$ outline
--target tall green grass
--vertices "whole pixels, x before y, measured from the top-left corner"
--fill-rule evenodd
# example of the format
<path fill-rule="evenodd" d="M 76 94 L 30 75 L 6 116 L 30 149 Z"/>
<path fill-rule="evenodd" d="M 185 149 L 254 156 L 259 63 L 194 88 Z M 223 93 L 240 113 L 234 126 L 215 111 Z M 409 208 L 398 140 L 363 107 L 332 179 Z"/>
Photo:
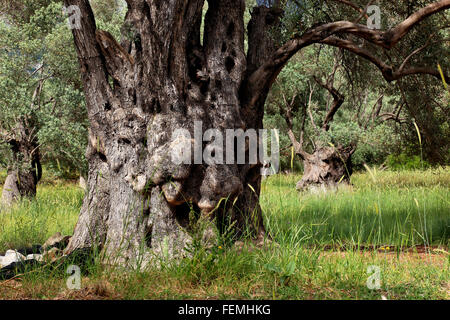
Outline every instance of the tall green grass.
<path fill-rule="evenodd" d="M 0 213 L 0 252 L 12 248 L 24 247 L 34 244 L 41 244 L 47 240 L 50 236 L 57 232 L 68 235 L 73 234 L 73 229 L 77 221 L 81 205 L 84 192 L 76 186 L 69 184 L 60 184 L 56 185 L 43 185 L 38 187 L 38 191 L 36 199 L 32 200 L 24 200 L 8 209 L 4 209 Z"/>
<path fill-rule="evenodd" d="M 291 176 L 279 175 L 271 177 L 263 183 L 261 203 L 265 216 L 266 223 L 272 236 L 281 243 L 326 245 L 330 244 L 343 245 L 391 245 L 400 246 L 425 245 L 448 245 L 450 234 L 450 200 L 449 196 L 450 178 L 450 170 L 441 168 L 426 171 L 380 172 L 372 170 L 368 173 L 357 173 L 352 178 L 353 187 L 343 187 L 335 192 L 316 194 L 299 193 L 295 189 L 295 184 L 302 176 L 289 175 Z"/>
<path fill-rule="evenodd" d="M 261 202 L 267 228 L 277 242 L 297 246 L 306 244 L 319 245 L 392 245 L 401 246 L 424 245 L 449 245 L 450 231 L 450 170 L 446 168 L 422 171 L 381 172 L 373 171 L 354 174 L 352 178 L 353 187 L 323 194 L 306 194 L 295 191 L 295 184 L 302 177 L 298 175 L 280 175 L 272 176 L 265 180 L 262 185 Z M 36 200 L 25 200 L 13 207 L 0 213 L 0 252 L 12 247 L 24 246 L 43 242 L 55 232 L 71 234 L 76 223 L 83 198 L 83 191 L 75 185 L 60 183 L 55 185 L 45 184 L 39 186 Z"/>
<path fill-rule="evenodd" d="M 449 207 L 448 191 L 450 184 L 450 173 L 448 169 L 408 172 L 377 172 L 372 169 L 370 173 L 360 173 L 353 176 L 353 188 L 322 195 L 300 194 L 294 189 L 299 176 L 274 176 L 264 181 L 261 201 L 267 226 L 276 242 L 263 249 L 255 249 L 250 245 L 242 250 L 218 244 L 210 250 L 201 247 L 192 252 L 192 256 L 178 261 L 149 266 L 144 270 L 115 270 L 98 263 L 97 259 L 86 267 L 90 271 L 82 278 L 82 290 L 76 291 L 67 289 L 65 266 L 56 269 L 46 268 L 24 274 L 19 287 L 10 288 L 11 283 L 0 284 L 0 298 L 43 299 L 298 299 L 380 299 L 382 295 L 390 299 L 448 299 L 450 257 L 443 251 L 422 255 L 367 252 L 323 252 L 320 247 L 310 248 L 308 244 L 324 245 L 338 243 L 399 244 L 448 243 Z M 34 243 L 41 243 L 56 231 L 71 235 L 82 203 L 83 191 L 74 185 L 57 184 L 53 186 L 45 184 L 38 187 L 38 197 L 32 201 L 25 201 L 0 214 L 0 251 Z M 368 267 L 374 265 L 381 268 L 382 284 L 380 290 L 371 290 L 367 287 Z"/>

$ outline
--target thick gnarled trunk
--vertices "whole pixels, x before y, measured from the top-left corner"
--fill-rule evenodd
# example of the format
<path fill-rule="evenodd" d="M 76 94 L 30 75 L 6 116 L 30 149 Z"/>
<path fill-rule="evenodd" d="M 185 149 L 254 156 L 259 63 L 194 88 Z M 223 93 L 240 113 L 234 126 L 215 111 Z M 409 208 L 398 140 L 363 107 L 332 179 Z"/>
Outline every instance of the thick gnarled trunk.
<path fill-rule="evenodd" d="M 345 148 L 323 147 L 318 149 L 312 154 L 303 153 L 304 173 L 301 180 L 297 184 L 297 190 L 323 190 L 336 189 L 340 184 L 349 184 L 352 171 L 351 154 L 352 156 L 352 148 Z"/>
<path fill-rule="evenodd" d="M 277 22 L 280 12 L 268 13 L 267 9 L 256 10 L 250 24 L 248 37 L 250 41 L 248 55 L 244 51 L 244 0 L 208 0 L 209 7 L 205 20 L 203 45 L 200 40 L 204 0 L 127 0 L 128 9 L 123 30 L 123 38 L 120 44 L 108 33 L 97 29 L 94 16 L 88 0 L 65 0 L 66 6 L 78 6 L 79 28 L 74 28 L 73 33 L 79 60 L 90 124 L 90 143 L 87 154 L 89 165 L 88 189 L 77 225 L 67 251 L 99 245 L 107 255 L 122 264 L 136 265 L 141 260 L 148 263 L 150 255 L 179 256 L 191 240 L 190 227 L 192 221 L 200 217 L 217 220 L 220 231 L 231 225 L 237 238 L 247 233 L 256 238 L 265 236 L 265 231 L 258 201 L 261 179 L 260 170 L 261 164 L 219 164 L 194 161 L 190 164 L 178 165 L 171 161 L 171 151 L 175 141 L 174 131 L 183 128 L 195 137 L 194 122 L 202 122 L 203 131 L 214 129 L 225 135 L 227 129 L 261 129 L 267 93 L 279 73 L 293 55 L 304 47 L 317 43 L 341 46 L 380 65 L 370 54 L 355 47 L 352 42 L 332 37 L 337 34 L 351 34 L 382 47 L 391 48 L 416 24 L 432 14 L 450 7 L 450 0 L 442 0 L 421 10 L 403 23 L 387 32 L 383 32 L 345 21 L 319 25 L 292 39 L 275 51 L 266 31 Z M 192 148 L 211 149 L 217 155 L 225 151 L 210 142 L 192 141 Z M 392 80 L 410 72 L 394 72 L 392 67 L 383 65 L 382 72 Z"/>
<path fill-rule="evenodd" d="M 8 169 L 8 173 L 3 188 L 1 203 L 5 206 L 9 206 L 23 198 L 31 198 L 35 197 L 37 189 L 36 188 L 38 182 L 36 178 L 35 171 L 29 168 L 25 168 L 21 169 Z"/>
<path fill-rule="evenodd" d="M 352 171 L 351 155 L 355 152 L 356 144 L 352 143 L 350 146 L 346 147 L 341 146 L 335 147 L 331 144 L 327 146 L 320 140 L 313 144 L 314 149 L 312 153 L 306 152 L 304 148 L 304 139 L 306 119 L 308 112 L 311 123 L 317 134 L 328 131 L 335 115 L 344 102 L 344 97 L 334 86 L 336 72 L 339 67 L 339 60 L 335 58 L 335 64 L 332 73 L 326 77 L 327 81 L 324 83 L 316 77 L 314 77 L 315 81 L 329 92 L 332 99 L 326 115 L 320 127 L 316 125 L 311 110 L 312 95 L 314 91 L 311 86 L 309 96 L 309 100 L 308 104 L 303 106 L 303 111 L 299 142 L 293 131 L 293 115 L 296 101 L 295 96 L 289 103 L 283 91 L 283 97 L 286 104 L 285 108 L 280 108 L 285 119 L 288 129 L 288 135 L 292 143 L 295 153 L 300 157 L 303 162 L 304 172 L 301 180 L 297 183 L 296 188 L 302 191 L 307 190 L 311 191 L 335 189 L 341 184 L 349 184 Z"/>
<path fill-rule="evenodd" d="M 7 172 L 7 176 L 3 188 L 1 200 L 1 204 L 5 206 L 9 206 L 23 198 L 32 198 L 36 196 L 37 184 L 41 177 L 42 171 L 40 160 L 39 147 L 37 138 L 34 134 L 34 129 L 31 116 L 18 123 L 11 134 L 5 138 L 10 147 L 12 156 Z"/>
<path fill-rule="evenodd" d="M 259 201 L 261 164 L 209 164 L 193 160 L 191 164 L 175 164 L 171 159 L 176 129 L 186 129 L 195 137 L 194 123 L 201 122 L 203 131 L 214 129 L 226 136 L 226 129 L 262 129 L 264 97 L 258 106 L 247 107 L 241 88 L 247 71 L 247 58 L 257 67 L 263 58 L 256 48 L 246 56 L 244 50 L 244 14 L 245 4 L 244 0 L 209 1 L 209 9 L 206 15 L 203 46 L 200 40 L 200 29 L 204 0 L 192 1 L 130 1 L 126 18 L 127 35 L 119 44 L 109 33 L 96 29 L 88 1 L 66 1 L 66 4 L 77 4 L 83 13 L 81 20 L 82 28 L 73 30 L 80 61 L 90 123 L 90 141 L 87 153 L 89 164 L 88 189 L 74 234 L 67 250 L 71 252 L 78 248 L 100 246 L 111 262 L 135 266 L 148 263 L 152 256 L 182 256 L 192 239 L 192 224 L 201 217 L 216 223 L 219 231 L 225 231 L 231 225 L 235 239 L 247 235 L 260 239 L 266 236 Z M 215 154 L 226 151 L 214 147 L 213 142 L 192 141 L 192 149 L 200 147 L 202 151 L 212 147 Z"/>

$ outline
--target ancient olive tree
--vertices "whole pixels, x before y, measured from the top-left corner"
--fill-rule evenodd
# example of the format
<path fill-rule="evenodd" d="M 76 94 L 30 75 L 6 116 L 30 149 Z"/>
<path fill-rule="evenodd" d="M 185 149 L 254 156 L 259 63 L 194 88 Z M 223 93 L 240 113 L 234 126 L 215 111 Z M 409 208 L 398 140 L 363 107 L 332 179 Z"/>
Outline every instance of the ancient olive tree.
<path fill-rule="evenodd" d="M 292 146 L 303 163 L 304 175 L 297 185 L 300 190 L 312 187 L 334 187 L 339 183 L 348 182 L 352 171 L 352 156 L 358 145 L 374 132 L 374 126 L 387 128 L 386 121 L 396 122 L 404 131 L 408 119 L 407 110 L 415 120 L 410 122 L 412 127 L 417 120 L 425 137 L 439 138 L 438 113 L 439 108 L 431 109 L 430 100 L 439 107 L 440 94 L 435 94 L 433 88 L 441 88 L 442 84 L 437 68 L 409 67 L 410 64 L 431 65 L 448 62 L 442 60 L 448 51 L 448 26 L 442 16 L 431 17 L 415 32 L 410 33 L 395 50 L 395 56 L 389 56 L 389 64 L 400 66 L 393 76 L 383 70 L 384 66 L 390 67 L 374 54 L 374 48 L 365 43 L 359 44 L 355 51 L 336 45 L 339 50 L 331 51 L 320 44 L 305 50 L 283 70 L 269 99 L 269 105 L 274 104 L 279 110 L 287 125 L 286 131 Z M 422 4 L 401 3 L 387 4 L 382 2 L 384 23 L 392 22 L 399 16 L 410 14 Z M 421 98 L 414 100 L 421 107 L 413 109 L 410 102 L 405 101 L 405 87 L 411 87 L 412 82 L 419 83 L 428 90 L 414 90 Z M 345 112 L 347 135 L 342 137 L 342 130 L 345 125 L 336 125 L 334 117 Z M 426 105 L 427 121 L 421 121 L 421 108 Z M 384 79 L 375 72 L 376 67 L 381 68 Z M 395 81 L 395 85 L 389 85 L 383 80 Z M 328 92 L 329 99 L 323 99 L 323 92 Z M 428 129 L 434 123 L 433 135 Z M 328 65 L 334 59 L 334 65 Z M 434 145 L 446 145 L 441 142 Z M 416 135 L 414 126 L 412 132 Z M 349 6 L 354 9 L 359 7 Z M 446 152 L 436 152 L 442 154 Z"/>
<path fill-rule="evenodd" d="M 0 142 L 8 152 L 8 157 L 0 157 L 4 159 L 8 158 L 8 173 L 2 193 L 2 204 L 10 204 L 16 199 L 26 196 L 34 196 L 36 192 L 36 185 L 41 176 L 41 162 L 37 137 L 37 107 L 44 81 L 35 57 L 38 46 L 35 42 L 26 43 L 21 42 L 24 32 L 20 32 L 19 28 L 4 22 L 4 16 L 0 23 L 0 30 L 2 34 L 0 42 Z M 26 79 L 33 79 L 27 82 Z M 3 9 L 4 4 L 1 3 Z"/>
<path fill-rule="evenodd" d="M 2 192 L 2 204 L 9 205 L 18 200 L 25 197 L 31 198 L 35 196 L 37 184 L 42 175 L 42 162 L 58 161 L 69 164 L 76 168 L 80 168 L 83 162 L 80 158 L 86 145 L 87 124 L 80 79 L 77 72 L 76 55 L 71 37 L 61 11 L 61 4 L 56 1 L 44 0 L 37 2 L 26 1 L 22 2 L 16 1 L 0 2 L 2 17 L 0 21 L 0 146 L 0 166 L 7 168 L 8 173 Z"/>
<path fill-rule="evenodd" d="M 324 48 L 319 46 L 302 52 L 293 59 L 280 74 L 269 96 L 266 108 L 268 114 L 277 116 L 283 121 L 279 125 L 286 134 L 287 138 L 284 144 L 293 148 L 293 153 L 297 155 L 303 163 L 304 173 L 297 185 L 298 190 L 335 188 L 340 184 L 348 184 L 353 170 L 353 153 L 359 149 L 361 154 L 357 154 L 356 165 L 361 164 L 361 160 L 388 155 L 390 150 L 380 151 L 389 145 L 386 140 L 395 141 L 393 130 L 387 123 L 403 125 L 406 121 L 401 111 L 402 103 L 392 103 L 397 97 L 388 95 L 385 81 L 372 76 L 366 83 L 350 78 L 352 73 L 348 71 L 342 56 L 342 49 Z"/>
<path fill-rule="evenodd" d="M 328 49 L 317 45 L 302 52 L 313 51 L 315 56 L 306 58 L 302 55 L 299 62 L 293 59 L 296 65 L 284 69 L 269 102 L 277 105 L 287 125 L 286 131 L 297 154 L 304 164 L 304 175 L 297 185 L 299 189 L 314 187 L 334 187 L 339 183 L 348 182 L 352 171 L 352 154 L 357 150 L 356 146 L 374 132 L 374 126 L 381 130 L 381 124 L 385 129 L 387 121 L 398 123 L 395 127 L 404 132 L 409 118 L 407 112 L 415 119 L 409 122 L 413 128 L 412 132 L 417 140 L 417 135 L 413 123 L 417 121 L 424 136 L 439 138 L 438 113 L 439 108 L 430 108 L 431 100 L 438 106 L 442 95 L 434 93 L 433 88 L 441 88 L 442 84 L 436 67 L 434 72 L 430 72 L 434 68 L 408 68 L 410 64 L 433 65 L 447 62 L 441 60 L 448 50 L 448 33 L 445 19 L 437 16 L 429 18 L 417 31 L 412 33 L 395 48 L 395 56 L 389 56 L 390 64 L 400 66 L 394 78 L 382 71 L 385 80 L 373 70 L 385 63 L 373 54 L 367 62 L 364 55 L 353 55 L 358 52 L 339 47 L 327 60 L 321 57 L 328 54 Z M 392 10 L 384 10 L 383 15 L 388 22 L 395 19 L 394 15 L 410 14 L 419 4 L 396 4 Z M 413 109 L 410 102 L 405 101 L 405 87 L 411 87 L 413 82 L 418 83 L 427 90 L 414 90 L 421 98 L 414 100 L 421 107 Z M 346 112 L 348 135 L 338 137 L 343 127 L 340 123 L 336 133 L 335 115 Z M 426 106 L 427 121 L 421 121 L 421 109 Z M 362 43 L 359 47 L 371 54 L 373 49 Z M 323 91 L 329 92 L 329 99 L 324 101 L 320 96 Z M 390 85 L 383 80 L 395 81 L 395 85 Z M 334 58 L 334 66 L 325 66 Z M 428 129 L 434 123 L 433 135 Z M 367 147 L 356 155 L 359 159 L 361 152 L 367 152 Z M 312 60 L 317 62 L 314 66 L 310 65 Z M 441 142 L 434 145 L 446 145 Z M 368 61 L 376 61 L 372 65 Z M 296 73 L 301 73 L 300 78 Z"/>
<path fill-rule="evenodd" d="M 77 8 L 70 19 L 79 19 L 79 26 L 72 29 L 78 55 L 90 124 L 90 134 L 87 155 L 89 166 L 88 191 L 67 253 L 77 248 L 100 245 L 106 253 L 114 254 L 118 262 L 134 264 L 139 256 L 146 262 L 152 253 L 162 253 L 167 256 L 179 255 L 190 241 L 190 229 L 196 216 L 217 220 L 219 230 L 232 229 L 236 237 L 249 234 L 258 239 L 264 239 L 265 231 L 258 201 L 261 177 L 261 164 L 241 164 L 199 163 L 176 165 L 170 155 L 175 138 L 173 134 L 179 128 L 188 129 L 194 136 L 194 122 L 201 122 L 203 130 L 214 129 L 224 132 L 228 129 L 261 129 L 266 97 L 276 77 L 292 56 L 303 48 L 318 43 L 338 46 L 363 56 L 377 64 L 387 79 L 394 80 L 410 70 L 397 70 L 385 63 L 381 64 L 372 52 L 356 43 L 362 40 L 387 50 L 395 46 L 412 29 L 426 18 L 450 7 L 450 0 L 442 0 L 428 4 L 388 31 L 375 30 L 351 21 L 314 23 L 301 32 L 293 34 L 282 45 L 277 43 L 268 31 L 279 26 L 283 5 L 277 0 L 272 8 L 262 6 L 254 8 L 248 27 L 248 49 L 245 53 L 245 28 L 244 20 L 245 0 L 210 0 L 205 18 L 202 23 L 203 0 L 127 0 L 127 11 L 120 40 L 98 28 L 88 0 L 65 0 L 66 7 Z M 212 141 L 198 141 L 194 138 L 192 145 L 215 154 L 224 152 Z M 438 71 L 424 70 L 430 74 Z"/>
<path fill-rule="evenodd" d="M 2 204 L 8 205 L 22 198 L 33 198 L 36 193 L 36 185 L 42 174 L 42 165 L 55 174 L 67 173 L 71 175 L 78 174 L 87 174 L 87 166 L 84 156 L 87 143 L 87 115 L 72 35 L 68 30 L 66 20 L 62 10 L 62 4 L 60 0 L 18 1 L 0 1 L 0 162 L 0 170 L 7 169 L 8 173 L 2 192 Z M 99 18 L 97 23 L 114 34 L 119 34 L 118 21 L 123 21 L 123 15 L 114 5 L 114 0 L 93 0 L 92 5 Z"/>
<path fill-rule="evenodd" d="M 351 157 L 356 148 L 355 142 L 351 141 L 347 146 L 340 143 L 336 147 L 328 137 L 324 137 L 328 132 L 336 114 L 344 103 L 344 96 L 336 86 L 336 74 L 339 67 L 339 60 L 336 58 L 331 73 L 322 80 L 322 76 L 313 75 L 306 79 L 305 88 L 293 88 L 278 82 L 276 88 L 281 99 L 273 99 L 278 105 L 279 111 L 286 123 L 288 136 L 295 154 L 302 160 L 304 171 L 302 178 L 297 184 L 297 189 L 302 190 L 318 187 L 328 188 L 336 187 L 338 183 L 349 183 L 352 170 Z M 325 116 L 318 120 L 313 114 L 314 95 L 319 95 L 320 103 L 326 104 L 325 109 Z M 308 139 L 311 143 L 312 152 L 308 152 L 305 141 L 305 135 L 307 122 L 310 128 Z M 300 117 L 299 134 L 299 140 L 294 129 L 295 116 Z M 328 92 L 331 99 L 321 99 L 321 89 Z"/>

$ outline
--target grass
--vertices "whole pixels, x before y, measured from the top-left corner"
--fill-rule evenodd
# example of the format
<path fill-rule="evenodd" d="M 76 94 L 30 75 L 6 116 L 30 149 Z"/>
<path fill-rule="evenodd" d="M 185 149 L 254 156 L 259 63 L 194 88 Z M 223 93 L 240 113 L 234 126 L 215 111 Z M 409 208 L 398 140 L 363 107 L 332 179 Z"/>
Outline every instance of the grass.
<path fill-rule="evenodd" d="M 281 175 L 270 177 L 263 185 L 261 202 L 271 234 L 280 242 L 303 243 L 318 245 L 389 245 L 399 247 L 418 245 L 443 245 L 448 246 L 450 234 L 450 200 L 449 196 L 450 174 L 448 169 L 436 169 L 438 170 L 418 171 L 357 173 L 352 178 L 353 187 L 343 188 L 336 192 L 318 195 L 300 194 L 295 190 L 295 184 L 302 177 L 293 175 L 285 176 Z"/>
<path fill-rule="evenodd" d="M 151 268 L 143 272 L 132 271 L 118 272 L 93 266 L 93 272 L 82 278 L 82 290 L 69 290 L 66 286 L 66 276 L 62 268 L 58 271 L 44 270 L 36 273 L 24 275 L 19 281 L 11 281 L 5 284 L 0 284 L 0 299 L 204 299 L 379 299 L 383 296 L 389 299 L 449 299 L 449 265 L 448 256 L 441 254 L 397 256 L 391 253 L 325 252 L 300 248 L 285 247 L 281 250 L 274 249 L 237 252 L 233 250 L 226 250 L 222 253 L 212 256 L 198 253 L 193 259 L 186 259 L 177 265 L 165 265 L 161 269 Z M 376 290 L 370 290 L 366 284 L 371 274 L 367 272 L 369 266 L 380 267 L 381 287 Z M 287 270 L 293 266 L 292 272 Z"/>
<path fill-rule="evenodd" d="M 70 184 L 62 184 L 52 185 L 46 184 L 38 188 L 37 198 L 34 200 L 25 200 L 15 206 L 11 209 L 0 213 L 0 252 L 4 251 L 10 248 L 16 248 L 28 246 L 34 244 L 43 244 L 49 237 L 57 232 L 64 234 L 71 234 L 76 223 L 82 202 L 83 192 L 80 188 Z"/>
<path fill-rule="evenodd" d="M 353 187 L 324 195 L 299 194 L 294 189 L 299 176 L 274 176 L 264 181 L 261 201 L 267 225 L 277 244 L 265 249 L 243 249 L 215 247 L 211 252 L 199 248 L 191 258 L 187 258 L 176 264 L 165 263 L 159 268 L 150 268 L 144 271 L 120 271 L 108 269 L 95 262 L 89 266 L 90 272 L 83 277 L 81 290 L 67 290 L 65 269 L 43 269 L 23 276 L 17 280 L 0 283 L 0 299 L 24 298 L 29 299 L 380 299 L 382 295 L 389 299 L 450 299 L 450 257 L 448 253 L 450 216 L 449 203 L 450 169 L 419 171 L 358 173 L 353 176 Z M 42 242 L 57 230 L 67 235 L 72 232 L 82 200 L 83 192 L 74 185 L 63 184 L 51 185 L 40 185 L 36 200 L 23 202 L 11 210 L 0 215 L 0 251 L 13 247 Z M 386 250 L 382 252 L 370 250 L 326 251 L 322 247 L 345 244 L 394 246 L 431 245 L 442 249 L 423 253 Z M 379 266 L 381 274 L 381 288 L 371 291 L 367 286 L 369 266 Z"/>

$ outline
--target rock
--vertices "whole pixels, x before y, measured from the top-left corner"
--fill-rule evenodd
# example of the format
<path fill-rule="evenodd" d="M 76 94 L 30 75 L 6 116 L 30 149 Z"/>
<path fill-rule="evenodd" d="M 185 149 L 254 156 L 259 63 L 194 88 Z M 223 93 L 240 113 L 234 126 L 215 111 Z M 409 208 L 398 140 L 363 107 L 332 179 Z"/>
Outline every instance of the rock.
<path fill-rule="evenodd" d="M 15 250 L 8 250 L 6 256 L 0 256 L 0 281 L 10 279 L 20 274 L 25 273 L 43 266 L 43 265 L 55 263 L 56 267 L 61 266 L 60 259 L 64 259 L 72 264 L 81 266 L 83 274 L 90 272 L 84 266 L 94 263 L 95 259 L 93 249 L 88 247 L 74 250 L 72 253 L 65 255 L 63 251 L 55 247 L 42 254 L 28 254 L 26 257 Z"/>
<path fill-rule="evenodd" d="M 45 241 L 45 242 L 42 247 L 43 247 L 44 251 L 45 250 L 50 247 L 62 240 L 62 236 L 60 232 L 58 232 Z"/>
<path fill-rule="evenodd" d="M 20 253 L 15 250 L 8 250 L 5 255 L 6 256 L 1 257 L 0 255 L 0 264 L 2 268 L 12 264 L 13 263 L 14 263 L 26 260 L 26 257 Z"/>
<path fill-rule="evenodd" d="M 34 260 L 40 262 L 44 261 L 43 260 L 43 255 L 41 254 L 30 254 L 26 256 L 26 260 Z"/>
<path fill-rule="evenodd" d="M 54 247 L 55 247 L 62 250 L 63 249 L 67 246 L 71 237 L 69 236 L 62 236 L 61 233 L 57 232 L 51 237 L 43 244 L 42 248 L 45 252 Z"/>
<path fill-rule="evenodd" d="M 35 244 L 30 247 L 24 247 L 16 249 L 14 250 L 25 256 L 29 255 L 30 254 L 39 254 L 43 252 L 42 246 L 40 245 Z M 6 251 L 2 251 L 4 252 L 0 252 L 0 256 L 4 256 L 6 255 Z"/>

